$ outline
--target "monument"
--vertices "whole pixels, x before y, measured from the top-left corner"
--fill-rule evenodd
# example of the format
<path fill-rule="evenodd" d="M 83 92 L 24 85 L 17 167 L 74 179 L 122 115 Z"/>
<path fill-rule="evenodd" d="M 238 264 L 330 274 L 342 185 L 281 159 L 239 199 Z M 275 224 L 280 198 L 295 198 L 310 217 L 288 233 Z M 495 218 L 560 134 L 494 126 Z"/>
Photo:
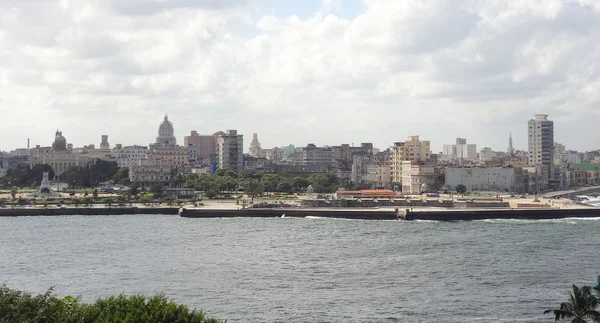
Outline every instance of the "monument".
<path fill-rule="evenodd" d="M 34 197 L 42 197 L 46 198 L 53 197 L 60 197 L 60 194 L 55 191 L 51 188 L 51 186 L 50 182 L 48 178 L 49 173 L 48 172 L 44 172 L 42 181 L 40 187 L 36 193 L 34 193 Z"/>

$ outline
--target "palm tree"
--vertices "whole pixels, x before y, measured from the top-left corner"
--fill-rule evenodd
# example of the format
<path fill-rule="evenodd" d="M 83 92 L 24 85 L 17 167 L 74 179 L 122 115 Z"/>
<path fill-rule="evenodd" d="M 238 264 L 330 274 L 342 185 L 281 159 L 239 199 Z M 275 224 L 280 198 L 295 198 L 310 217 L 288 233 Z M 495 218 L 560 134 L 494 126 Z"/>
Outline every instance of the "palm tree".
<path fill-rule="evenodd" d="M 559 308 L 544 311 L 544 315 L 551 312 L 555 315 L 555 321 L 562 319 L 572 319 L 571 323 L 577 323 L 600 322 L 600 312 L 595 311 L 599 304 L 599 299 L 591 293 L 591 287 L 587 286 L 584 286 L 580 288 L 573 284 L 573 293 L 570 293 L 570 298 L 567 302 L 561 303 Z M 591 318 L 591 321 L 586 320 Z"/>

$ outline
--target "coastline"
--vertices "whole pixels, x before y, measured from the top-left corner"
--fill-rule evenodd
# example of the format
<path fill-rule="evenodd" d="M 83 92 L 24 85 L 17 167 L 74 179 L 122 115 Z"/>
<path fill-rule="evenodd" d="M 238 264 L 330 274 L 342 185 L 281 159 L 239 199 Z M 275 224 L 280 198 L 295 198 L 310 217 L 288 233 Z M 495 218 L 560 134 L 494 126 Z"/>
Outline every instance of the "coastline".
<path fill-rule="evenodd" d="M 504 202 L 511 207 L 487 207 L 485 203 L 475 203 L 471 206 L 467 207 L 459 203 L 455 207 L 417 206 L 345 207 L 305 207 L 291 206 L 285 207 L 243 208 L 230 201 L 212 201 L 201 207 L 194 207 L 190 205 L 185 205 L 181 207 L 143 207 L 92 207 L 6 208 L 0 209 L 0 217 L 38 216 L 81 215 L 87 216 L 102 215 L 140 215 L 147 214 L 178 215 L 184 218 L 233 218 L 237 217 L 250 218 L 279 218 L 283 217 L 296 218 L 314 217 L 365 220 L 400 220 L 463 221 L 494 219 L 525 219 L 530 220 L 576 218 L 589 218 L 600 217 L 600 207 L 589 206 L 574 204 L 564 204 L 560 201 L 554 203 L 535 203 L 525 200 L 509 200 Z"/>

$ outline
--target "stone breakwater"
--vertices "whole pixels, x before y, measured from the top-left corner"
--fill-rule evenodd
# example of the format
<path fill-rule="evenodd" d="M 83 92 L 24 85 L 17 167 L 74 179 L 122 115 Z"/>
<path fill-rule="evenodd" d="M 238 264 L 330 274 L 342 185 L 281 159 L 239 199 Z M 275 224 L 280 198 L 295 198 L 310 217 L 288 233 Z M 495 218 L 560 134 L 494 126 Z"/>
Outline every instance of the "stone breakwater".
<path fill-rule="evenodd" d="M 478 220 L 501 219 L 541 220 L 569 218 L 593 218 L 600 217 L 600 208 L 591 208 L 564 209 L 519 209 L 505 210 L 491 209 L 469 210 L 422 210 L 412 211 L 408 210 L 404 212 L 399 213 L 400 217 L 405 220 L 421 220 L 444 221 L 465 221 Z"/>
<path fill-rule="evenodd" d="M 465 221 L 493 219 L 512 219 L 535 220 L 570 218 L 600 218 L 600 208 L 587 207 L 564 209 L 494 209 L 490 208 L 474 209 L 428 209 L 390 208 L 386 209 L 350 208 L 270 208 L 266 209 L 256 208 L 243 209 L 173 208 L 164 207 L 160 208 L 144 208 L 128 207 L 126 208 L 32 208 L 0 209 L 0 217 L 36 216 L 83 215 L 88 216 L 101 215 L 141 215 L 145 214 L 178 215 L 185 218 L 234 218 L 238 217 L 255 218 L 279 218 L 283 217 L 296 218 L 314 217 L 365 220 L 399 220 Z"/>
<path fill-rule="evenodd" d="M 124 207 L 106 208 L 90 208 L 82 207 L 80 208 L 16 208 L 14 209 L 10 208 L 0 209 L 0 217 L 31 216 L 48 216 L 71 215 L 124 215 L 147 214 L 178 215 L 178 208 L 144 208 L 130 207 L 122 208 Z"/>
<path fill-rule="evenodd" d="M 181 209 L 179 212 L 180 216 L 188 218 L 232 218 L 236 217 L 259 218 L 279 218 L 283 217 L 296 218 L 317 217 L 347 219 L 368 220 L 399 220 L 398 212 L 394 210 L 364 209 L 347 208 L 331 209 L 306 209 L 270 208 L 266 209 L 254 208 L 247 208 L 249 209 L 231 210 L 207 209 Z"/>

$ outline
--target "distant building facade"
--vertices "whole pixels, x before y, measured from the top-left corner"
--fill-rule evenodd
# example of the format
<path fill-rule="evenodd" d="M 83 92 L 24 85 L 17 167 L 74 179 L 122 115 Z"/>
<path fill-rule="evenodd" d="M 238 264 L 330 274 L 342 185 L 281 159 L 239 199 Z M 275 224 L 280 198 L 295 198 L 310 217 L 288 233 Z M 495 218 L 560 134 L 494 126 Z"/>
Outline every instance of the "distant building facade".
<path fill-rule="evenodd" d="M 217 136 L 217 145 L 218 167 L 220 169 L 230 168 L 239 171 L 243 170 L 244 166 L 243 155 L 243 135 L 239 135 L 236 130 L 228 130 L 224 133 L 219 133 Z"/>
<path fill-rule="evenodd" d="M 548 115 L 544 114 L 537 114 L 534 119 L 528 120 L 528 162 L 529 166 L 540 166 L 544 168 L 543 175 L 549 177 L 541 179 L 545 182 L 553 181 L 552 174 L 554 162 L 554 122 L 548 119 Z"/>
<path fill-rule="evenodd" d="M 391 153 L 391 170 L 392 184 L 400 189 L 402 186 L 402 161 L 430 161 L 432 157 L 430 142 L 420 140 L 419 136 L 409 136 L 408 141 L 394 143 Z"/>

